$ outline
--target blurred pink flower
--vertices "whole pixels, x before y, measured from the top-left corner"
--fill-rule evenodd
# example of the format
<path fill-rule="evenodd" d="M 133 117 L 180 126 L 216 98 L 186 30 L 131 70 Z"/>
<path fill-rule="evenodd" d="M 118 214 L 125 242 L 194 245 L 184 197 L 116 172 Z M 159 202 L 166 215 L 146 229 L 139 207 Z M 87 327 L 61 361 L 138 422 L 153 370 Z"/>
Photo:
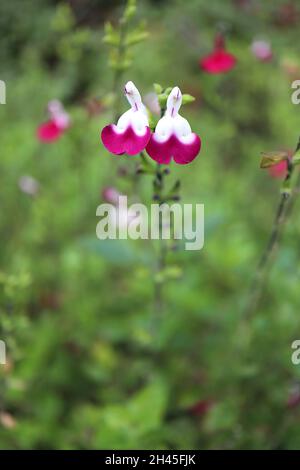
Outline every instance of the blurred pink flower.
<path fill-rule="evenodd" d="M 69 114 L 65 111 L 63 106 L 61 102 L 57 100 L 53 100 L 48 103 L 48 111 L 50 118 L 47 122 L 40 125 L 37 130 L 37 136 L 40 141 L 47 143 L 53 142 L 57 140 L 66 130 L 70 125 L 70 119 Z"/>
<path fill-rule="evenodd" d="M 102 191 L 102 196 L 105 201 L 110 203 L 114 205 L 118 205 L 118 201 L 121 194 L 116 188 L 112 187 L 105 187 Z"/>
<path fill-rule="evenodd" d="M 225 42 L 224 37 L 220 34 L 216 34 L 215 40 L 214 49 L 212 53 L 202 58 L 199 63 L 200 67 L 206 72 L 212 74 L 216 74 L 229 72 L 236 64 L 237 60 L 234 55 L 226 51 L 225 46 Z"/>
<path fill-rule="evenodd" d="M 286 177 L 287 171 L 287 162 L 288 161 L 284 160 L 275 165 L 271 166 L 268 170 L 271 177 L 279 179 L 283 179 Z"/>
<path fill-rule="evenodd" d="M 280 179 L 284 179 L 286 177 L 288 168 L 288 165 L 287 158 L 289 160 L 291 159 L 293 155 L 293 150 L 291 149 L 287 149 L 289 150 L 284 150 L 287 156 L 286 160 L 283 160 L 275 165 L 271 166 L 268 170 L 271 177 Z"/>
<path fill-rule="evenodd" d="M 263 62 L 267 62 L 271 60 L 272 60 L 273 55 L 270 43 L 266 41 L 262 40 L 257 40 L 253 41 L 251 46 L 251 50 L 254 56 L 259 60 Z"/>

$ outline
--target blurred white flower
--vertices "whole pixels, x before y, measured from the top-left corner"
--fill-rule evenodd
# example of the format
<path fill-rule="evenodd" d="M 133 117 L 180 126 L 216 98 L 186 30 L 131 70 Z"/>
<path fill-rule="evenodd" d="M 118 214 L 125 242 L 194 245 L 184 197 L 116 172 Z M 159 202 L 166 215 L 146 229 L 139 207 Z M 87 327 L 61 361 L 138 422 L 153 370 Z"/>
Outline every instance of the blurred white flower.
<path fill-rule="evenodd" d="M 39 184 L 37 180 L 30 176 L 26 175 L 25 175 L 21 177 L 20 176 L 18 183 L 20 190 L 25 193 L 32 196 L 36 195 L 39 190 L 40 185 Z"/>

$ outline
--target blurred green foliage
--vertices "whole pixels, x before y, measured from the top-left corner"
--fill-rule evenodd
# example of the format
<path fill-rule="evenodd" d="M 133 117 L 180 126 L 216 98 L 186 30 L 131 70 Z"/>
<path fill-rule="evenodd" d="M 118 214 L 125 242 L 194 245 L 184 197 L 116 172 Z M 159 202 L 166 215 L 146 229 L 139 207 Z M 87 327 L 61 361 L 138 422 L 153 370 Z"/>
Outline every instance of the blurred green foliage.
<path fill-rule="evenodd" d="M 124 80 L 133 80 L 144 94 L 152 91 L 152 83 L 177 86 L 197 99 L 181 111 L 204 141 L 200 155 L 190 166 L 171 165 L 171 180 L 180 179 L 183 202 L 205 203 L 206 244 L 201 252 L 180 250 L 169 253 L 170 279 L 166 286 L 166 312 L 158 319 L 153 303 L 153 249 L 150 242 L 97 242 L 95 231 L 97 220 L 95 215 L 103 187 L 112 185 L 130 195 L 132 185 L 126 178 L 115 176 L 119 168 L 132 172 L 135 163 L 131 158 L 110 156 L 100 144 L 99 132 L 113 117 L 106 98 L 112 91 L 113 72 L 108 66 L 107 45 L 103 43 L 105 21 L 116 26 L 122 11 L 121 2 L 88 1 L 12 0 L 0 5 L 1 75 L 7 86 L 7 105 L 0 105 L 1 165 L 0 336 L 7 344 L 8 363 L 0 368 L 0 448 L 33 449 L 151 448 L 156 449 L 275 448 L 300 449 L 299 408 L 286 406 L 299 392 L 300 368 L 291 363 L 291 342 L 299 337 L 299 201 L 287 227 L 260 306 L 252 317 L 243 322 L 242 314 L 254 269 L 269 233 L 279 195 L 279 183 L 259 168 L 261 151 L 294 149 L 300 133 L 299 108 L 291 103 L 291 80 L 300 77 L 299 8 L 298 1 L 242 1 L 200 0 L 138 1 L 137 21 L 146 20 L 149 38 L 135 46 L 131 67 L 125 71 Z M 210 76 L 200 71 L 197 61 L 211 50 L 215 32 L 220 26 L 227 31 L 227 48 L 238 57 L 238 64 L 228 75 Z M 40 144 L 35 135 L 37 126 L 46 119 L 47 101 L 58 97 L 71 114 L 72 126 L 56 143 Z M 272 43 L 273 61 L 261 64 L 250 52 L 251 40 L 262 37 Z M 40 183 L 36 196 L 20 191 L 19 178 L 29 174 Z M 141 175 L 139 185 L 144 201 L 151 196 L 151 178 Z M 195 403 L 212 403 L 205 412 L 195 412 Z M 105 105 L 95 109 L 95 100 Z"/>

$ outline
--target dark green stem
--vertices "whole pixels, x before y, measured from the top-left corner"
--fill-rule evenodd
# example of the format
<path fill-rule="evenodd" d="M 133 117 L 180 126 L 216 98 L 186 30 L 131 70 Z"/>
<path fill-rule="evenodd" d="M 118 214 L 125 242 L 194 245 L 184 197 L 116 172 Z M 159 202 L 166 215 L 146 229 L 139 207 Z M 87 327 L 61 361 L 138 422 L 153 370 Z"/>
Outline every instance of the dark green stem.
<path fill-rule="evenodd" d="M 120 96 L 119 89 L 121 84 L 121 80 L 124 72 L 124 69 L 117 65 L 114 76 L 113 81 L 113 89 L 112 89 L 114 96 L 114 104 L 113 117 L 115 123 L 119 117 L 120 113 Z M 126 28 L 127 24 L 122 17 L 119 23 L 120 27 L 120 40 L 118 48 L 118 54 L 117 52 L 118 60 L 119 64 L 123 64 L 124 56 L 126 52 L 125 42 L 126 36 Z"/>
<path fill-rule="evenodd" d="M 163 231 L 163 225 L 162 217 L 159 217 L 159 248 L 157 264 L 156 271 L 156 276 L 154 289 L 155 291 L 155 307 L 158 314 L 162 312 L 164 308 L 163 287 L 164 281 L 160 274 L 164 271 L 166 264 L 167 247 L 162 237 Z M 161 164 L 157 164 L 156 177 L 155 175 L 156 180 L 159 184 L 158 191 L 156 191 L 155 198 L 160 207 L 164 202 L 163 196 L 164 188 L 164 173 L 161 168 Z"/>
<path fill-rule="evenodd" d="M 244 312 L 244 316 L 247 317 L 251 316 L 255 311 L 261 298 L 264 286 L 265 286 L 271 266 L 271 262 L 274 256 L 282 231 L 284 225 L 289 215 L 291 214 L 294 203 L 294 196 L 300 189 L 300 174 L 296 183 L 293 189 L 293 193 L 283 190 L 279 202 L 276 212 L 270 236 L 265 249 L 258 264 L 250 290 L 249 299 Z M 288 170 L 283 187 L 286 187 L 290 180 L 295 168 L 291 161 L 288 161 Z M 300 138 L 295 151 L 296 153 L 300 148 Z"/>

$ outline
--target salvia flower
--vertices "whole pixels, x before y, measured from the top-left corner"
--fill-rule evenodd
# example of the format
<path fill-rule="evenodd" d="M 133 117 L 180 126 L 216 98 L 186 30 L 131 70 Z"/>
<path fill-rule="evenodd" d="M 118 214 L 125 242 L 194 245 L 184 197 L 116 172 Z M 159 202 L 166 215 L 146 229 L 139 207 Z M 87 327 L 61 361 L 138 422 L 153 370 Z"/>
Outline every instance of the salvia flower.
<path fill-rule="evenodd" d="M 53 100 L 48 103 L 48 111 L 50 119 L 47 122 L 40 125 L 37 130 L 37 135 L 40 141 L 48 143 L 53 142 L 57 140 L 66 130 L 70 125 L 70 119 L 69 115 L 65 110 L 61 102 L 57 100 Z"/>
<path fill-rule="evenodd" d="M 182 117 L 178 112 L 182 102 L 182 95 L 179 87 L 173 88 L 168 97 L 165 115 L 159 120 L 154 133 L 151 137 L 146 149 L 150 157 L 157 162 L 161 164 L 169 164 L 172 158 L 179 164 L 189 164 L 198 154 L 201 147 L 201 139 L 197 134 L 193 133 L 187 120 Z"/>
<path fill-rule="evenodd" d="M 283 160 L 278 163 L 270 167 L 268 170 L 271 177 L 277 179 L 284 179 L 286 176 L 288 171 L 288 167 L 287 160 Z"/>
<path fill-rule="evenodd" d="M 214 49 L 212 53 L 202 58 L 199 63 L 200 67 L 206 72 L 212 74 L 216 74 L 229 72 L 236 64 L 237 60 L 234 55 L 226 51 L 224 37 L 220 34 L 218 34 L 215 39 Z"/>
<path fill-rule="evenodd" d="M 269 42 L 262 40 L 254 40 L 251 46 L 251 51 L 254 56 L 260 61 L 263 62 L 267 62 L 272 60 L 273 55 L 271 46 Z"/>
<path fill-rule="evenodd" d="M 135 155 L 144 150 L 149 140 L 151 132 L 149 126 L 148 118 L 146 109 L 142 102 L 140 93 L 133 83 L 130 80 L 125 86 L 124 91 L 131 108 L 122 115 L 118 120 L 117 125 L 113 124 L 108 125 L 102 130 L 101 137 L 103 143 L 107 150 L 113 154 L 120 155 L 125 153 L 129 155 Z"/>

